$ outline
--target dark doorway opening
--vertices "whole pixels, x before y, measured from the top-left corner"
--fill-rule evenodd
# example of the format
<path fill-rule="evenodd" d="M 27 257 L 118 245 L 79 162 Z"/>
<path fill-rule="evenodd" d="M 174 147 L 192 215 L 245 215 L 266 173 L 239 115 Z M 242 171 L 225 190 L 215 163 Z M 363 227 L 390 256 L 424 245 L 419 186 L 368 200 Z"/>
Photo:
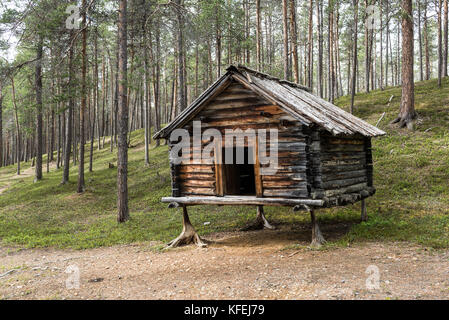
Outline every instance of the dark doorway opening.
<path fill-rule="evenodd" d="M 252 162 L 253 156 L 253 148 L 243 147 L 235 147 L 233 148 L 223 148 L 223 175 L 224 195 L 256 195 L 255 177 L 254 164 Z M 244 156 L 243 163 L 239 164 L 237 162 L 237 152 L 242 152 L 243 150 Z M 224 156 L 230 152 L 232 152 L 233 158 L 232 164 L 226 164 L 226 157 Z"/>

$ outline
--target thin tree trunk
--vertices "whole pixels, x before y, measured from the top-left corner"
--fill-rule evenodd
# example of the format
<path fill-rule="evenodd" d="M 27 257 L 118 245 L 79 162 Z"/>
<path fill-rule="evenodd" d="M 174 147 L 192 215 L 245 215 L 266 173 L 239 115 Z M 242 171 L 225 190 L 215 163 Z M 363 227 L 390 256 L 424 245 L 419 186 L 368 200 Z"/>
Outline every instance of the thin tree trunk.
<path fill-rule="evenodd" d="M 294 0 L 290 0 L 290 31 L 292 47 L 293 60 L 294 81 L 299 84 L 300 79 L 299 75 L 298 56 L 297 32 L 296 11 L 296 1 Z"/>
<path fill-rule="evenodd" d="M 11 76 L 11 83 L 12 95 L 11 95 L 14 108 L 15 123 L 16 129 L 16 135 L 17 139 L 16 148 L 17 171 L 17 175 L 20 175 L 20 164 L 21 160 L 20 158 L 21 146 L 21 142 L 20 125 L 18 115 L 18 110 L 16 102 L 16 98 L 15 85 L 13 76 Z"/>
<path fill-rule="evenodd" d="M 64 166 L 63 173 L 62 184 L 66 184 L 69 180 L 70 159 L 72 144 L 72 134 L 73 112 L 74 106 L 73 87 L 74 73 L 73 66 L 74 50 L 72 46 L 69 51 L 69 65 L 68 63 L 69 75 L 68 88 L 69 102 L 67 110 L 67 120 L 65 125 L 66 135 L 64 145 L 65 143 L 64 154 Z M 73 40 L 73 34 L 72 37 Z"/>
<path fill-rule="evenodd" d="M 2 167 L 4 163 L 3 158 L 4 154 L 3 149 L 4 145 L 3 144 L 3 128 L 2 124 L 3 118 L 3 85 L 0 79 L 0 168 Z"/>
<path fill-rule="evenodd" d="M 442 0 L 437 0 L 438 2 L 437 20 L 438 36 L 438 50 L 437 48 L 438 54 L 438 85 L 440 88 L 442 83 L 443 69 L 443 61 L 442 40 Z"/>
<path fill-rule="evenodd" d="M 370 39 L 370 35 L 368 25 L 369 20 L 368 18 L 368 14 L 366 11 L 365 15 L 365 89 L 367 93 L 370 91 L 370 77 L 369 79 L 370 71 L 370 57 L 369 53 L 370 51 L 369 47 Z M 369 5 L 369 1 L 365 0 L 365 10 L 368 10 L 367 9 Z"/>
<path fill-rule="evenodd" d="M 284 79 L 288 80 L 289 70 L 289 55 L 288 34 L 288 5 L 287 0 L 283 0 L 282 4 L 283 8 L 283 57 L 284 55 L 283 66 L 284 73 L 283 75 Z"/>
<path fill-rule="evenodd" d="M 43 140 L 42 127 L 43 123 L 42 116 L 42 69 L 43 47 L 43 41 L 42 37 L 38 40 L 37 53 L 37 58 L 35 72 L 35 78 L 36 100 L 37 117 L 36 126 L 36 161 L 35 176 L 35 180 L 38 181 L 42 179 L 42 154 Z"/>
<path fill-rule="evenodd" d="M 257 70 L 262 72 L 261 67 L 261 19 L 261 15 L 260 0 L 256 0 L 256 52 Z"/>
<path fill-rule="evenodd" d="M 98 43 L 97 45 L 98 39 L 98 31 L 96 27 L 95 31 L 94 48 L 94 72 L 93 77 L 94 77 L 93 81 L 94 85 L 93 94 L 93 114 L 91 126 L 92 131 L 91 132 L 90 158 L 89 159 L 89 172 L 93 172 L 93 165 L 94 143 L 95 133 L 96 119 L 96 115 L 98 111 L 98 72 Z M 99 127 L 98 134 L 98 148 L 100 148 L 100 137 L 101 133 Z M 98 123 L 99 126 L 99 120 Z"/>
<path fill-rule="evenodd" d="M 312 59 L 313 53 L 313 0 L 309 1 L 308 34 L 308 40 L 307 67 L 307 86 L 312 89 L 313 87 L 313 57 Z"/>
<path fill-rule="evenodd" d="M 128 196 L 128 146 L 127 142 L 128 126 L 127 83 L 127 0 L 119 0 L 119 20 L 118 31 L 119 45 L 118 49 L 119 55 L 119 66 L 118 70 L 119 78 L 119 95 L 118 116 L 119 124 L 117 165 L 118 167 L 118 175 L 117 182 L 118 198 L 117 203 L 118 211 L 117 222 L 124 222 L 129 219 Z"/>
<path fill-rule="evenodd" d="M 177 15 L 177 24 L 178 30 L 177 30 L 178 62 L 178 98 L 178 105 L 180 112 L 184 111 L 187 106 L 186 87 L 186 81 L 185 76 L 186 72 L 185 65 L 185 51 L 184 28 L 184 19 L 182 10 L 183 6 L 183 0 L 176 0 L 177 8 L 176 7 Z"/>
<path fill-rule="evenodd" d="M 318 30 L 318 65 L 317 76 L 318 78 L 317 83 L 318 89 L 318 93 L 321 98 L 323 97 L 323 15 L 322 0 L 317 0 L 316 3 L 317 10 Z"/>
<path fill-rule="evenodd" d="M 85 140 L 85 117 L 87 98 L 87 36 L 87 27 L 86 23 L 87 19 L 87 13 L 86 0 L 82 0 L 82 5 L 83 10 L 82 23 L 83 28 L 82 35 L 82 83 L 81 94 L 80 123 L 80 134 L 79 157 L 78 176 L 78 180 L 77 193 L 83 193 L 85 188 L 84 175 L 84 168 Z"/>
<path fill-rule="evenodd" d="M 149 139 L 150 135 L 149 128 L 149 121 L 148 116 L 150 107 L 149 104 L 149 78 L 148 55 L 148 51 L 146 43 L 147 41 L 145 22 L 142 26 L 143 43 L 144 63 L 144 122 L 144 136 L 145 134 L 144 141 L 145 145 L 144 150 L 144 162 L 145 166 L 149 166 Z"/>
<path fill-rule="evenodd" d="M 352 72 L 351 105 L 350 109 L 351 115 L 354 111 L 354 102 L 356 86 L 357 68 L 357 53 L 358 27 L 358 0 L 353 0 L 354 14 L 354 21 L 353 42 L 353 55 Z"/>
<path fill-rule="evenodd" d="M 422 38 L 421 21 L 421 0 L 417 0 L 418 14 L 418 31 L 419 49 L 419 53 L 420 73 L 420 81 L 422 81 L 424 80 L 423 61 L 422 42 Z"/>
<path fill-rule="evenodd" d="M 443 62 L 443 75 L 444 77 L 448 76 L 448 0 L 444 0 L 444 14 L 443 23 L 444 41 Z"/>

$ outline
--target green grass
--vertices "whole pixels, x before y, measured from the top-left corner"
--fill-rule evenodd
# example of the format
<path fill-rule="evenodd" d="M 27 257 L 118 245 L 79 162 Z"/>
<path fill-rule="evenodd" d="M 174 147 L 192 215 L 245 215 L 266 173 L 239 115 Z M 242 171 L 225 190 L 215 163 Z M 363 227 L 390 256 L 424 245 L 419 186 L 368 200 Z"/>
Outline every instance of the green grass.
<path fill-rule="evenodd" d="M 160 203 L 160 198 L 170 194 L 170 189 L 167 148 L 163 146 L 150 149 L 150 167 L 143 166 L 143 131 L 132 133 L 132 147 L 129 152 L 129 200 L 131 220 L 123 225 L 116 222 L 116 169 L 108 169 L 108 163 L 116 163 L 116 150 L 111 154 L 108 146 L 99 152 L 95 147 L 93 172 L 89 173 L 86 166 L 86 192 L 80 196 L 76 194 L 77 167 L 71 167 L 70 184 L 60 185 L 62 170 L 52 169 L 41 182 L 33 183 L 33 176 L 12 179 L 15 175 L 15 166 L 0 168 L 0 188 L 9 186 L 0 196 L 0 238 L 3 244 L 16 244 L 26 247 L 45 247 L 50 246 L 79 249 L 139 242 L 167 241 L 179 235 L 182 220 L 178 210 L 168 209 L 166 204 Z M 418 83 L 416 87 L 416 108 L 420 117 L 414 133 L 387 125 L 398 114 L 400 99 L 400 88 L 396 87 L 357 96 L 355 102 L 355 114 L 374 125 L 385 110 L 386 114 L 379 127 L 387 132 L 387 136 L 373 139 L 373 149 L 376 195 L 367 201 L 370 220 L 359 224 L 360 204 L 321 211 L 320 218 L 325 231 L 335 224 L 349 225 L 349 230 L 332 237 L 331 246 L 345 245 L 351 242 L 374 241 L 409 241 L 437 248 L 449 247 L 449 80 L 445 78 L 441 89 L 437 88 L 436 80 Z M 237 207 L 198 206 L 190 209 L 191 219 L 200 234 L 236 230 L 255 217 L 255 208 Z M 275 223 L 308 228 L 309 216 L 304 213 L 293 213 L 290 209 L 271 207 L 266 210 L 268 218 Z M 335 104 L 347 109 L 349 105 L 349 97 L 342 97 Z M 395 96 L 388 110 L 386 105 L 391 95 Z M 28 164 L 22 164 L 22 170 L 31 170 Z M 86 158 L 90 154 L 86 146 Z M 205 221 L 212 222 L 205 227 Z"/>

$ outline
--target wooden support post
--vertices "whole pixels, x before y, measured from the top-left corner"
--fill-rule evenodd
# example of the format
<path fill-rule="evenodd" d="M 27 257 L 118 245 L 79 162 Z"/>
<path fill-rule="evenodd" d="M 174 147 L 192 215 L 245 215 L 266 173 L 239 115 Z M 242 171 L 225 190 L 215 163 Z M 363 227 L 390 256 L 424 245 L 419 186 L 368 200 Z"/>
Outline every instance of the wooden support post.
<path fill-rule="evenodd" d="M 368 221 L 368 217 L 366 207 L 366 203 L 364 198 L 362 201 L 361 199 L 361 221 Z"/>
<path fill-rule="evenodd" d="M 183 229 L 181 234 L 175 239 L 166 245 L 168 248 L 172 248 L 193 243 L 200 247 L 206 247 L 207 245 L 202 240 L 196 232 L 192 224 L 191 223 L 188 215 L 187 206 L 183 205 Z"/>
<path fill-rule="evenodd" d="M 317 248 L 319 247 L 326 242 L 326 241 L 321 233 L 315 214 L 313 207 L 312 209 L 308 209 L 311 215 L 312 231 L 312 238 L 311 247 L 313 248 Z"/>
<path fill-rule="evenodd" d="M 266 229 L 274 230 L 276 228 L 270 224 L 267 220 L 264 214 L 264 210 L 262 205 L 258 205 L 257 208 L 257 216 L 255 222 L 243 228 L 242 231 L 260 230 L 265 228 Z"/>

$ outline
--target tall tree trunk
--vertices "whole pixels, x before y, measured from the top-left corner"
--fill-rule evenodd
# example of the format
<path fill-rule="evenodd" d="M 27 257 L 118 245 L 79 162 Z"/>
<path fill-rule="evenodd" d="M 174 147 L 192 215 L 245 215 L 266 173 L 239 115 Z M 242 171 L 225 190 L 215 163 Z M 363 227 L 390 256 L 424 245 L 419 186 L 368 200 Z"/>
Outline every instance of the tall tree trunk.
<path fill-rule="evenodd" d="M 383 5 L 382 0 L 379 2 L 380 10 L 380 76 L 379 83 L 381 90 L 384 90 L 384 84 L 383 79 L 384 75 L 383 70 L 384 72 L 383 65 Z"/>
<path fill-rule="evenodd" d="M 437 20 L 438 36 L 438 86 L 441 87 L 441 84 L 443 72 L 443 61 L 442 40 L 442 0 L 437 0 L 438 4 Z"/>
<path fill-rule="evenodd" d="M 83 193 L 85 188 L 84 174 L 84 170 L 85 138 L 85 117 L 87 98 L 87 35 L 87 24 L 86 26 L 87 18 L 87 13 L 86 0 L 83 0 L 82 3 L 83 12 L 82 21 L 82 25 L 83 29 L 82 34 L 82 78 L 80 118 L 80 131 L 79 135 L 80 135 L 79 155 L 78 178 L 77 193 Z"/>
<path fill-rule="evenodd" d="M 119 0 L 119 12 L 118 29 L 119 45 L 118 49 L 119 55 L 119 66 L 118 70 L 119 78 L 119 89 L 118 120 L 119 124 L 118 129 L 118 150 L 117 159 L 118 173 L 117 184 L 118 196 L 117 203 L 118 211 L 117 222 L 124 222 L 129 219 L 128 196 L 128 147 L 127 140 L 128 128 L 127 81 L 127 0 Z"/>
<path fill-rule="evenodd" d="M 244 8 L 245 22 L 245 38 L 248 39 L 249 39 L 250 35 L 250 20 L 249 5 L 248 0 L 244 0 L 243 4 Z M 246 45 L 246 62 L 249 67 L 249 65 L 251 60 L 250 53 L 250 49 L 248 45 Z"/>
<path fill-rule="evenodd" d="M 354 102 L 356 86 L 357 70 L 357 57 L 358 49 L 357 51 L 358 29 L 358 0 L 353 0 L 354 14 L 353 36 L 353 54 L 352 71 L 351 92 L 351 105 L 350 110 L 351 114 L 353 113 L 354 109 Z"/>
<path fill-rule="evenodd" d="M 398 118 L 393 121 L 393 123 L 399 123 L 400 127 L 406 126 L 410 129 L 413 129 L 413 121 L 416 117 L 414 106 L 414 77 L 413 62 L 414 58 L 413 41 L 413 21 L 412 0 L 402 0 L 402 9 L 403 13 L 402 18 L 402 92 L 400 112 Z"/>
<path fill-rule="evenodd" d="M 283 8 L 283 69 L 284 71 L 283 76 L 285 80 L 288 80 L 289 70 L 289 55 L 288 34 L 288 5 L 287 0 L 283 0 L 282 4 Z"/>
<path fill-rule="evenodd" d="M 428 29 L 428 25 L 427 10 L 428 0 L 424 0 L 424 35 L 425 55 L 425 63 L 426 67 L 425 80 L 430 80 L 431 69 L 430 68 L 430 59 L 429 48 Z"/>
<path fill-rule="evenodd" d="M 3 128 L 2 124 L 3 118 L 3 85 L 0 79 L 0 168 L 2 167 L 4 163 L 3 160 L 4 153 L 3 152 Z"/>
<path fill-rule="evenodd" d="M 161 128 L 161 109 L 160 82 L 161 74 L 160 61 L 161 51 L 160 26 L 160 22 L 158 19 L 155 27 L 156 55 L 154 78 L 154 86 L 153 90 L 154 94 L 155 118 L 155 128 L 158 132 Z M 221 44 L 219 50 L 220 54 L 219 62 L 221 65 Z M 156 147 L 160 146 L 160 141 L 159 138 L 156 142 Z M 219 42 L 221 43 L 221 37 Z M 220 67 L 219 68 L 220 71 Z"/>
<path fill-rule="evenodd" d="M 72 46 L 69 50 L 69 61 L 68 65 L 69 73 L 69 78 L 67 88 L 69 98 L 69 102 L 67 110 L 67 118 L 65 126 L 66 133 L 65 134 L 65 139 L 64 146 L 65 144 L 64 153 L 64 158 L 63 162 L 64 164 L 63 173 L 62 184 L 66 184 L 69 180 L 70 161 L 70 157 L 72 148 L 72 134 L 73 112 L 75 104 L 73 94 L 74 96 L 74 88 L 73 84 L 74 78 L 73 62 L 74 56 L 74 50 Z M 73 40 L 73 33 L 71 38 Z"/>
<path fill-rule="evenodd" d="M 313 53 L 313 0 L 309 0 L 308 32 L 308 40 L 307 67 L 307 86 L 312 89 L 313 87 L 313 57 L 312 59 Z"/>
<path fill-rule="evenodd" d="M 448 0 L 444 0 L 444 16 L 443 21 L 444 41 L 443 62 L 443 75 L 444 77 L 448 76 Z"/>
<path fill-rule="evenodd" d="M 20 125 L 18 116 L 18 112 L 16 100 L 15 84 L 13 75 L 12 77 L 11 75 L 11 85 L 12 93 L 11 95 L 14 108 L 15 123 L 16 129 L 16 135 L 17 139 L 16 148 L 17 171 L 17 175 L 20 175 L 20 164 L 21 160 L 20 156 L 21 150 L 21 142 Z"/>
<path fill-rule="evenodd" d="M 36 101 L 37 114 L 36 129 L 36 160 L 35 177 L 35 181 L 38 181 L 42 179 L 42 160 L 43 142 L 42 125 L 43 127 L 42 112 L 42 69 L 43 47 L 43 41 L 42 36 L 39 37 L 37 48 L 37 58 L 35 72 L 35 79 Z"/>
<path fill-rule="evenodd" d="M 423 81 L 424 79 L 423 59 L 422 44 L 422 39 L 421 20 L 421 0 L 417 0 L 418 14 L 418 31 L 419 49 L 419 53 L 420 73 L 420 81 Z"/>
<path fill-rule="evenodd" d="M 369 30 L 368 25 L 369 22 L 367 9 L 369 5 L 369 1 L 365 0 L 365 11 L 366 9 L 365 18 L 365 89 L 367 93 L 370 91 L 370 77 L 369 79 L 370 73 L 370 54 L 369 56 L 370 50 L 369 46 L 370 44 L 370 34 Z"/>
<path fill-rule="evenodd" d="M 256 0 L 256 53 L 257 69 L 258 71 L 262 71 L 261 66 L 261 55 L 262 57 L 261 50 L 261 13 L 260 0 Z"/>
<path fill-rule="evenodd" d="M 144 22 L 142 26 L 143 44 L 144 64 L 144 108 L 144 136 L 145 134 L 144 141 L 145 145 L 144 150 L 144 162 L 145 166 L 149 166 L 149 145 L 150 141 L 149 122 L 148 116 L 150 107 L 149 98 L 149 74 L 148 57 L 147 36 L 145 24 L 146 18 L 146 14 L 143 16 L 145 17 Z"/>
<path fill-rule="evenodd" d="M 293 60 L 294 81 L 298 84 L 300 80 L 299 77 L 298 54 L 297 33 L 296 10 L 296 1 L 294 0 L 290 0 L 290 29 L 292 48 Z"/>
<path fill-rule="evenodd" d="M 323 15 L 322 0 L 317 0 L 316 3 L 317 10 L 318 40 L 318 62 L 317 79 L 318 93 L 321 98 L 323 97 Z"/>
<path fill-rule="evenodd" d="M 215 34 L 216 42 L 216 50 L 217 70 L 217 79 L 220 78 L 221 74 L 222 54 L 222 35 L 220 19 L 220 12 L 219 8 L 220 4 L 217 2 L 215 7 L 216 23 L 216 36 Z"/>
<path fill-rule="evenodd" d="M 91 140 L 90 149 L 89 168 L 89 172 L 93 172 L 93 163 L 94 145 L 95 131 L 98 108 L 99 95 L 98 86 L 98 74 L 99 76 L 98 69 L 98 30 L 96 26 L 95 30 L 94 45 L 94 64 L 93 81 L 94 85 L 93 94 L 93 113 L 91 127 Z M 98 148 L 100 148 L 100 141 L 101 131 L 99 126 L 98 131 Z M 99 120 L 97 125 L 100 126 Z"/>
<path fill-rule="evenodd" d="M 177 13 L 177 39 L 178 75 L 178 107 L 181 112 L 185 110 L 187 106 L 186 87 L 186 81 L 185 76 L 186 72 L 185 61 L 185 51 L 184 28 L 184 19 L 182 10 L 184 7 L 183 0 L 176 0 L 175 2 L 177 5 L 176 11 Z"/>

